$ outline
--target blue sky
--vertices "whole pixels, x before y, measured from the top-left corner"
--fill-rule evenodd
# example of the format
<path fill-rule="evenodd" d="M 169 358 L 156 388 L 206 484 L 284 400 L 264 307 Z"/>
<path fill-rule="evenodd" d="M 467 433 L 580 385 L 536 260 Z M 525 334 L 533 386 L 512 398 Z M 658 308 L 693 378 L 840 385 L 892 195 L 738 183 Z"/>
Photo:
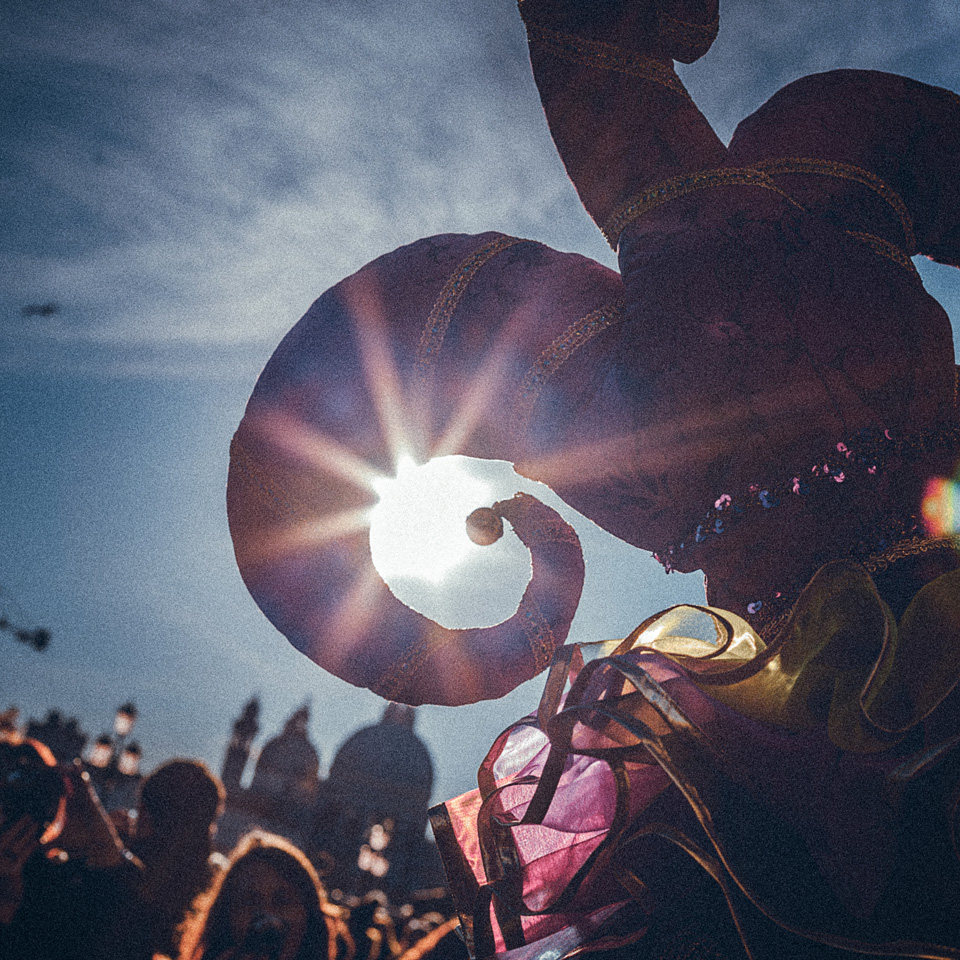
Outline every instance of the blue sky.
<path fill-rule="evenodd" d="M 109 725 L 114 705 L 132 696 L 143 711 L 138 731 L 148 767 L 171 753 L 198 755 L 218 766 L 232 719 L 250 693 L 261 693 L 268 735 L 306 698 L 314 703 L 311 731 L 326 764 L 350 730 L 379 716 L 380 700 L 324 674 L 287 645 L 259 613 L 235 570 L 224 510 L 227 447 L 256 377 L 282 335 L 322 291 L 383 252 L 427 234 L 497 229 L 612 262 L 610 252 L 580 207 L 549 139 L 529 71 L 519 17 L 509 0 L 422 0 L 369 3 L 242 0 L 229 6 L 195 0 L 120 2 L 49 1 L 6 5 L 0 29 L 0 318 L 0 611 L 52 630 L 53 644 L 43 655 L 0 637 L 0 701 L 36 715 L 55 705 L 77 714 L 93 736 Z M 792 0 L 736 0 L 723 6 L 720 38 L 706 58 L 680 72 L 721 137 L 786 81 L 817 70 L 846 66 L 879 68 L 960 89 L 960 18 L 954 0 Z M 663 577 L 653 563 L 588 534 L 592 580 L 578 628 L 584 637 L 628 628 L 667 602 L 699 597 L 698 578 Z M 536 681 L 500 702 L 455 710 L 424 708 L 417 722 L 437 761 L 437 799 L 467 789 L 486 747 L 502 726 L 536 704 Z M 928 287 L 960 321 L 960 276 L 923 262 Z M 51 316 L 23 316 L 25 304 L 59 303 Z M 613 605 L 598 584 L 620 584 Z"/>

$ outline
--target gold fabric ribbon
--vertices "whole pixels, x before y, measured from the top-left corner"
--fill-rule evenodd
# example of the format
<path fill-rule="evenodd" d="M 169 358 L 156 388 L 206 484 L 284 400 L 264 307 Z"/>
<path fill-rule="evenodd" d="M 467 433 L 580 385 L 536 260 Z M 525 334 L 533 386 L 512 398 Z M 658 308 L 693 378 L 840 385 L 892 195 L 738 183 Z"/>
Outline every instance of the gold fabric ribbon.
<path fill-rule="evenodd" d="M 802 592 L 776 645 L 769 647 L 745 621 L 729 612 L 709 607 L 677 606 L 643 623 L 627 640 L 581 645 L 585 660 L 643 648 L 663 653 L 690 671 L 715 699 L 749 717 L 792 730 L 826 728 L 830 740 L 843 750 L 860 753 L 880 751 L 899 741 L 942 702 L 960 680 L 960 570 L 944 574 L 921 589 L 897 623 L 864 567 L 852 561 L 837 561 L 822 567 Z"/>

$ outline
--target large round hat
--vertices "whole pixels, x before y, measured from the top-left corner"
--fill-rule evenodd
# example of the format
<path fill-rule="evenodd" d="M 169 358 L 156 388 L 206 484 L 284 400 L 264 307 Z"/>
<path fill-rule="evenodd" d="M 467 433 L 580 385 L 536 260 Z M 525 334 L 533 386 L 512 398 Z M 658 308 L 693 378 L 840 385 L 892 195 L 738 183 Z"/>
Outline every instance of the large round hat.
<path fill-rule="evenodd" d="M 392 476 L 402 455 L 421 463 L 442 453 L 517 460 L 550 443 L 531 421 L 536 402 L 553 391 L 552 374 L 568 355 L 619 317 L 619 275 L 586 258 L 497 233 L 476 236 L 448 235 L 422 240 L 377 259 L 321 296 L 284 339 L 260 376 L 232 444 L 227 511 L 241 575 L 265 615 L 306 655 L 338 676 L 392 699 L 411 703 L 460 703 L 501 696 L 548 665 L 576 610 L 584 577 L 578 538 L 553 510 L 524 494 L 496 507 L 531 552 L 533 575 L 515 615 L 496 627 L 473 630 L 446 630 L 397 601 L 373 567 L 365 515 L 377 500 L 375 477 Z"/>

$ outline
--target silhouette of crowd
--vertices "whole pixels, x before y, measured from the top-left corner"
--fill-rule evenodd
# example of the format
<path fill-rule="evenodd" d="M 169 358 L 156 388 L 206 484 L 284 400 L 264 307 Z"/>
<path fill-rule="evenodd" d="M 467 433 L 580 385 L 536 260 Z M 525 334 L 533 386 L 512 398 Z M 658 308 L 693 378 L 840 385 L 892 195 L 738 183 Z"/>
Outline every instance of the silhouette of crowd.
<path fill-rule="evenodd" d="M 82 763 L 59 764 L 48 747 L 9 728 L 0 732 L 0 956 L 7 960 L 370 960 L 463 960 L 467 955 L 446 901 L 392 904 L 380 890 L 352 897 L 337 890 L 338 902 L 331 899 L 308 856 L 288 839 L 260 830 L 245 834 L 226 857 L 214 850 L 214 838 L 226 797 L 221 782 L 201 761 L 170 759 L 141 781 L 134 810 L 108 813 Z"/>

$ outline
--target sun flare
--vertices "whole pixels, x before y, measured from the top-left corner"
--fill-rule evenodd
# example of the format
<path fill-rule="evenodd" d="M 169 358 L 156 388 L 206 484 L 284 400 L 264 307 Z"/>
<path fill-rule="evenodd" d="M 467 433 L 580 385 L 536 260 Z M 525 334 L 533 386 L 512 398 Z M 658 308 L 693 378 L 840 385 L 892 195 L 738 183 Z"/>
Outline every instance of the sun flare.
<path fill-rule="evenodd" d="M 408 455 L 398 459 L 396 477 L 375 480 L 373 484 L 380 499 L 370 513 L 370 546 L 374 565 L 384 579 L 413 578 L 438 583 L 472 554 L 484 550 L 468 538 L 465 519 L 476 507 L 492 505 L 493 493 L 489 485 L 467 471 L 461 456 L 438 457 L 418 466 Z"/>

